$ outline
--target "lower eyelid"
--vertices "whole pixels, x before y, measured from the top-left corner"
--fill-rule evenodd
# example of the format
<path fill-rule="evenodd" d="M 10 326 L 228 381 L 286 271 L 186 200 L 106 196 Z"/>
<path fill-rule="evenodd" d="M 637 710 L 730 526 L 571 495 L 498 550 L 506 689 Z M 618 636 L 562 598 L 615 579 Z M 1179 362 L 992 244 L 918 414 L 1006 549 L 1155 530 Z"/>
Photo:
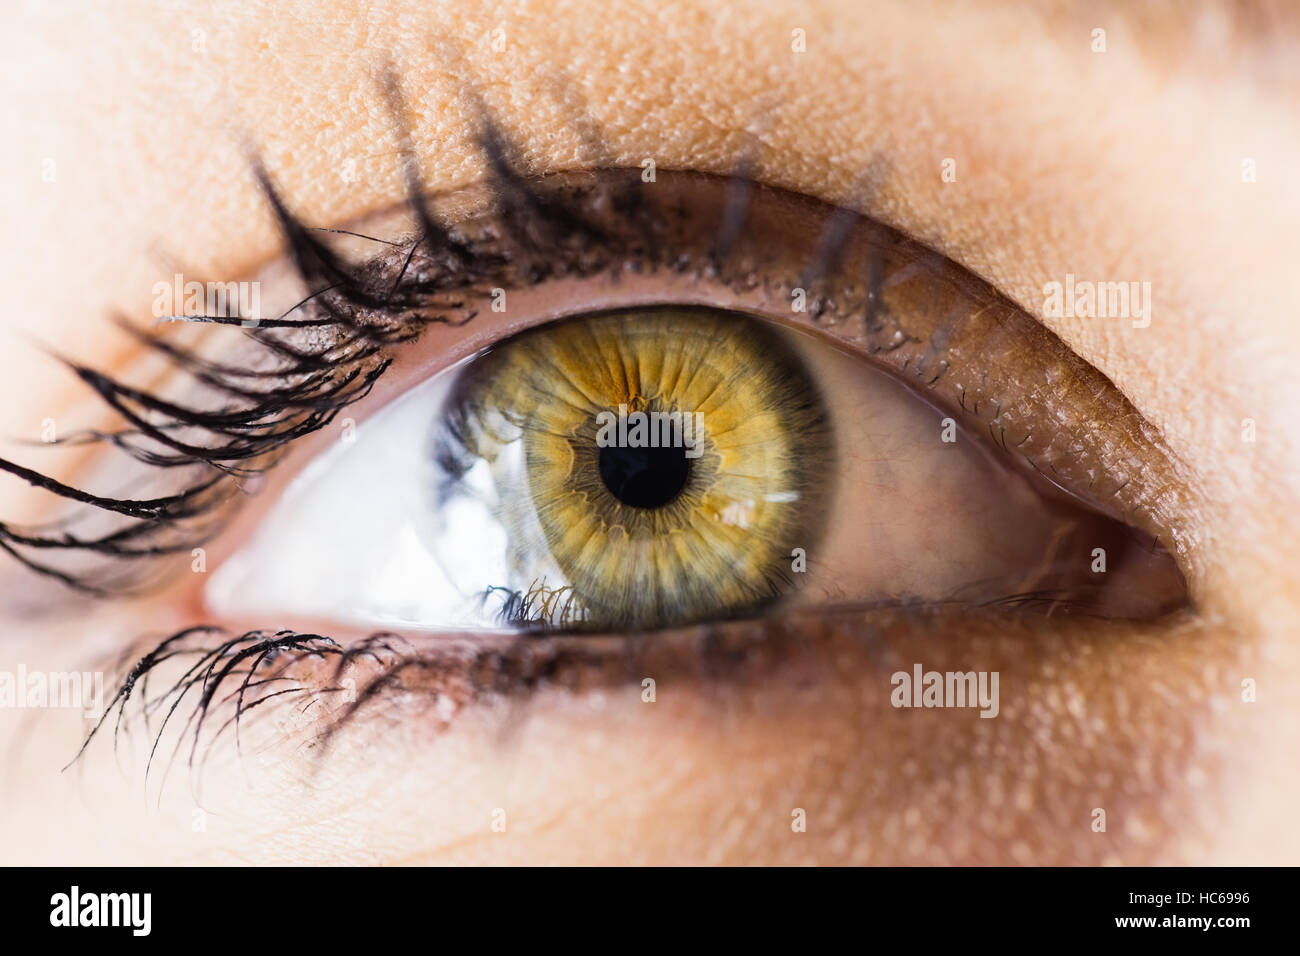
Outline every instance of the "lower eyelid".
<path fill-rule="evenodd" d="M 140 719 L 146 693 L 154 716 L 146 731 L 158 754 L 190 754 L 190 772 L 198 772 L 217 746 L 238 747 L 248 754 L 275 743 L 312 744 L 313 761 L 327 760 L 335 733 L 369 734 L 395 720 L 417 738 L 446 731 L 471 710 L 526 707 L 535 694 L 600 695 L 608 708 L 680 701 L 682 693 L 720 707 L 742 687 L 806 687 L 820 695 L 830 686 L 862 686 L 864 721 L 879 707 L 889 708 L 890 675 L 923 660 L 929 670 L 1000 670 L 1003 714 L 1032 703 L 1033 674 L 1071 648 L 1073 658 L 1112 643 L 1131 643 L 1134 624 L 1070 618 L 1030 624 L 1020 615 L 996 608 L 846 607 L 792 612 L 762 619 L 730 621 L 640 636 L 527 638 L 475 635 L 338 634 L 332 638 L 295 632 L 233 632 L 217 627 L 192 628 L 166 645 L 167 658 L 144 679 L 137 665 L 131 694 L 116 699 L 87 745 L 112 746 L 119 706 L 129 734 Z M 1183 613 L 1140 626 L 1148 647 L 1184 643 L 1195 618 Z M 190 673 L 190 686 L 166 726 L 159 719 L 176 700 L 179 679 L 201 655 L 213 655 L 210 670 Z M 241 666 L 226 667 L 236 649 L 259 665 L 253 674 Z M 140 654 L 158 651 L 159 643 L 140 643 Z M 1074 665 L 1058 662 L 1062 680 Z M 276 643 L 279 654 L 263 653 Z"/>

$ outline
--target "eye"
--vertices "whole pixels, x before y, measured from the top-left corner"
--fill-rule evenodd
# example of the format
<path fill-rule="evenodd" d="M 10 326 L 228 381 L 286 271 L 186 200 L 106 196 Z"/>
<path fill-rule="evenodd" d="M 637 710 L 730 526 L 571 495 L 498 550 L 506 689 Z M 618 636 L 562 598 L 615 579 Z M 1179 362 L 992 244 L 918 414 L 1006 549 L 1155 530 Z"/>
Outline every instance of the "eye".
<path fill-rule="evenodd" d="M 1186 587 L 1171 557 L 1149 534 L 1091 506 L 1009 449 L 1008 424 L 1019 446 L 1060 422 L 1040 421 L 1007 390 L 997 431 L 974 432 L 927 390 L 946 374 L 988 382 L 990 361 L 1065 361 L 1059 352 L 942 348 L 942 336 L 964 342 L 962 321 L 993 307 L 978 283 L 873 225 L 772 192 L 749 200 L 750 224 L 739 279 L 720 268 L 716 243 L 702 272 L 651 265 L 643 242 L 610 251 L 626 222 L 614 218 L 544 260 L 555 288 L 545 307 L 523 296 L 523 331 L 506 334 L 411 387 L 306 465 L 213 578 L 206 600 L 226 618 L 318 620 L 410 628 L 640 630 L 771 612 L 780 605 L 1010 604 L 1059 613 L 1152 616 L 1181 606 Z M 726 203 L 726 184 L 684 176 L 677 197 L 702 197 L 694 217 L 664 195 L 678 246 L 654 253 L 680 264 L 700 237 L 689 230 L 699 210 Z M 875 349 L 849 348 L 836 320 L 858 307 L 886 343 Z M 892 375 L 878 358 L 912 347 L 929 326 L 938 330 L 912 368 Z M 612 206 L 551 186 L 547 195 L 584 210 Z M 501 232 L 489 220 L 461 226 L 472 241 L 491 241 Z M 792 279 L 748 272 L 757 253 Z M 407 271 L 421 267 L 408 240 L 393 257 Z M 783 240 L 765 231 L 784 221 Z M 470 321 L 491 324 L 490 309 Z M 828 255 L 826 235 L 842 244 Z M 792 210 L 806 221 L 790 229 Z"/>

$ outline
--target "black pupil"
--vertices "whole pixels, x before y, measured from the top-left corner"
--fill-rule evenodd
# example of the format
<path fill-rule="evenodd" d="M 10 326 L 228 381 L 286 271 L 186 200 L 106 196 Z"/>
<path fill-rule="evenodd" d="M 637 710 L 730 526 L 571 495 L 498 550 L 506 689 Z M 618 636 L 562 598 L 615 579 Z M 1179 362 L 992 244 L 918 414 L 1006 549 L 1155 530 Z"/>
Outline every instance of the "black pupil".
<path fill-rule="evenodd" d="M 677 496 L 687 481 L 689 466 L 685 447 L 629 447 L 607 446 L 600 449 L 599 468 L 602 480 L 613 495 L 623 503 L 633 507 L 648 509 L 661 507 Z"/>

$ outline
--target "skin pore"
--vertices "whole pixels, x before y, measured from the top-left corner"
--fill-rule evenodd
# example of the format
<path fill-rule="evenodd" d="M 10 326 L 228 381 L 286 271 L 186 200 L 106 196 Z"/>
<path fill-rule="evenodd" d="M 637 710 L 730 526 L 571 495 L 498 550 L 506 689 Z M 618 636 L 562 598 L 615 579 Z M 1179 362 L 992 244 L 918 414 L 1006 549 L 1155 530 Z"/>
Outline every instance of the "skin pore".
<path fill-rule="evenodd" d="M 481 179 L 452 62 L 462 61 L 533 172 L 655 161 L 658 167 L 727 173 L 753 135 L 759 179 L 860 211 L 922 240 L 998 288 L 1100 370 L 1165 435 L 1191 506 L 1177 518 L 1196 614 L 1159 624 L 1021 623 L 974 614 L 874 621 L 871 640 L 853 640 L 835 620 L 800 622 L 806 655 L 760 649 L 744 671 L 725 678 L 694 659 L 686 637 L 648 645 L 638 666 L 659 680 L 656 702 L 642 703 L 640 681 L 538 693 L 522 705 L 470 707 L 436 730 L 426 701 L 407 702 L 349 728 L 319 765 L 291 738 L 257 757 L 216 756 L 204 769 L 201 807 L 180 766 L 161 796 L 141 784 L 148 734 L 94 749 L 64 774 L 86 725 L 65 711 L 0 711 L 0 751 L 6 755 L 0 837 L 4 863 L 287 862 L 555 862 L 1288 863 L 1297 860 L 1297 652 L 1300 438 L 1288 416 L 1298 403 L 1294 226 L 1300 215 L 1292 158 L 1300 152 L 1294 21 L 1263 30 L 1233 28 L 1213 5 L 1195 13 L 1154 5 L 1144 17 L 1073 5 L 949 9 L 920 3 L 684 3 L 571 1 L 542 4 L 219 4 L 189 11 L 146 3 L 11 15 L 3 108 L 18 145 L 4 156 L 6 309 L 0 367 L 4 432 L 30 439 L 47 417 L 76 428 L 94 412 L 74 378 L 28 343 L 33 338 L 109 372 L 132 360 L 130 342 L 104 320 L 112 309 L 146 322 L 153 283 L 173 270 L 230 279 L 277 256 L 280 242 L 237 143 L 245 129 L 299 216 L 316 225 L 341 226 L 402 202 L 397 137 L 375 76 L 380 54 L 390 59 L 410 102 L 412 133 L 430 190 Z M 6 619 L 0 668 L 59 671 L 197 622 L 189 595 L 168 594 L 64 618 Z M 995 721 L 964 711 L 891 709 L 889 674 L 918 660 L 933 669 L 998 669 L 1003 703 Z M 1042 286 L 1065 277 L 1152 283 L 1152 323 L 1044 316 Z M 6 521 L 33 517 L 33 497 L 9 480 L 0 499 Z M 607 155 L 595 159 L 573 116 L 589 111 Z M 808 53 L 791 51 L 792 30 L 805 30 Z M 807 832 L 791 831 L 794 809 L 807 811 Z M 1106 29 L 1106 52 L 1092 51 L 1094 28 Z M 944 158 L 956 159 L 956 182 L 941 179 Z M 1255 681 L 1257 701 L 1242 701 L 1242 680 Z M 1092 829 L 1096 807 L 1107 811 L 1107 832 Z"/>

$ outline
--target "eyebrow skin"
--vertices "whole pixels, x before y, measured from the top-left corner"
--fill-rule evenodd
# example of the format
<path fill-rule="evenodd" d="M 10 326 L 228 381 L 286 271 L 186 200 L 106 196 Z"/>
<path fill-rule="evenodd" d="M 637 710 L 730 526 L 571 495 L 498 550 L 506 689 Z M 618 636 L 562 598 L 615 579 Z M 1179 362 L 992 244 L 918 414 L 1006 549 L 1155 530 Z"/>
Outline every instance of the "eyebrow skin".
<path fill-rule="evenodd" d="M 1066 668 L 1113 717 L 1106 775 L 1135 781 L 1094 785 L 1133 804 L 1158 805 L 1158 786 L 1193 788 L 1200 754 L 1229 754 L 1212 798 L 1170 797 L 1179 819 L 1163 831 L 1148 819 L 1143 852 L 1167 838 L 1167 859 L 1297 859 L 1297 831 L 1287 818 L 1297 790 L 1295 705 L 1282 699 L 1300 677 L 1294 634 L 1294 571 L 1300 564 L 1300 434 L 1290 421 L 1300 401 L 1294 225 L 1300 218 L 1294 156 L 1300 155 L 1295 59 L 1271 54 L 1261 66 L 1246 50 L 1294 47 L 1294 16 L 1283 31 L 1232 28 L 1210 57 L 1194 57 L 1157 7 L 1148 16 L 1060 4 L 1026 17 L 1018 5 L 954 9 L 939 4 L 771 3 L 719 9 L 708 3 L 626 2 L 614 16 L 593 0 L 572 0 L 537 9 L 413 3 L 337 3 L 327 19 L 310 4 L 222 5 L 191 11 L 147 4 L 6 15 L 17 56 L 3 67 L 5 128 L 19 132 L 0 181 L 7 221 L 7 348 L 0 350 L 0 398 L 6 432 L 32 437 L 47 417 L 63 422 L 82 395 L 21 341 L 26 334 L 111 371 L 133 355 L 104 318 L 111 306 L 146 320 L 152 283 L 175 270 L 213 278 L 240 276 L 277 254 L 277 237 L 238 148 L 245 130 L 297 211 L 317 225 L 339 225 L 400 202 L 404 186 L 372 51 L 391 58 L 413 112 L 412 131 L 429 189 L 452 187 L 481 177 L 448 64 L 433 37 L 455 35 L 484 95 L 538 173 L 586 163 L 573 111 L 539 78 L 562 75 L 602 129 L 614 163 L 730 172 L 746 136 L 757 138 L 756 175 L 767 182 L 853 207 L 926 242 L 999 288 L 1111 379 L 1185 460 L 1204 581 L 1201 629 L 1156 637 L 1132 632 L 1113 666 L 1053 645 L 1028 656 Z M 1069 274 L 1094 281 L 1151 282 L 1152 324 L 1045 314 L 1043 286 Z M 1192 712 L 1174 719 L 1144 697 L 1125 720 L 1124 663 L 1157 690 L 1196 700 Z M 1039 753 L 1042 766 L 1097 780 L 1080 755 Z M 1258 714 L 1241 715 L 1240 679 L 1260 680 Z M 18 653 L 58 668 L 68 661 L 17 636 Z M 20 502 L 9 482 L 0 491 L 0 514 L 13 515 Z M 1179 30 L 1197 37 L 1202 14 L 1178 14 Z M 1170 762 L 1145 775 L 1139 769 L 1166 747 Z M 1089 48 L 1095 26 L 1107 29 L 1106 53 Z M 791 51 L 793 29 L 806 30 L 808 53 Z M 110 634 L 79 635 L 83 646 L 110 646 Z M 1080 641 L 1101 656 L 1120 641 Z M 944 158 L 956 160 L 956 182 L 941 179 Z M 890 171 L 863 189 L 862 169 Z M 506 50 L 490 49 L 494 29 L 504 30 Z M 1244 442 L 1242 419 L 1252 419 L 1257 441 Z M 1257 179 L 1243 182 L 1243 160 L 1252 160 Z M 809 716 L 800 731 L 833 726 Z"/>

